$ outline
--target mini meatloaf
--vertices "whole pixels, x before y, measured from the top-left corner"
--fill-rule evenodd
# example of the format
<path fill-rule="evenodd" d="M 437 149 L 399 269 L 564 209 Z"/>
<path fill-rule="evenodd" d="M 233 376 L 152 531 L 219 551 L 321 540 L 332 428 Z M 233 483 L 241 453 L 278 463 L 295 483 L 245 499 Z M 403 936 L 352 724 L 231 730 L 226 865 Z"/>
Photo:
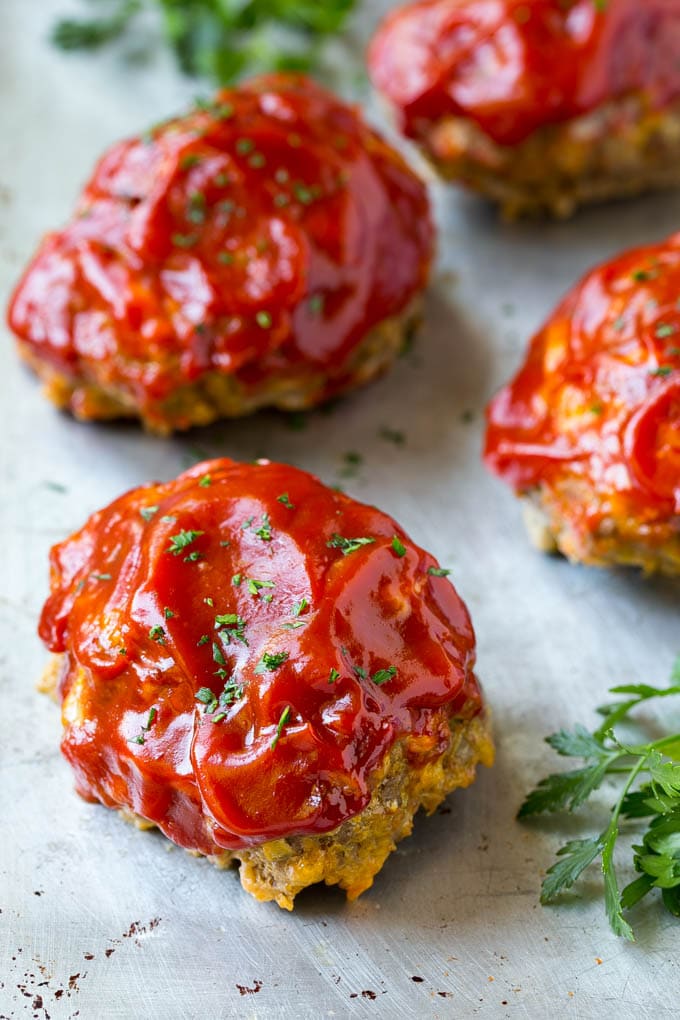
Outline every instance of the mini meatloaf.
<path fill-rule="evenodd" d="M 533 339 L 525 363 L 511 383 L 499 393 L 489 408 L 485 462 L 527 501 L 529 531 L 539 548 L 558 550 L 571 559 L 599 566 L 630 565 L 674 575 L 680 574 L 680 241 L 679 233 L 662 243 L 630 251 L 589 273 L 564 299 L 552 317 Z"/>
<path fill-rule="evenodd" d="M 291 909 L 300 890 L 319 881 L 340 886 L 352 900 L 369 887 L 398 840 L 408 835 L 419 807 L 431 813 L 451 790 L 471 784 L 478 763 L 492 763 L 493 747 L 475 672 L 475 638 L 468 612 L 441 568 L 385 514 L 328 488 L 302 470 L 265 461 L 244 465 L 223 459 L 202 463 L 167 484 L 151 484 L 133 490 L 90 518 L 81 530 L 51 551 L 51 592 L 41 616 L 40 635 L 54 655 L 44 681 L 62 701 L 64 731 L 62 750 L 74 770 L 78 793 L 161 831 L 180 846 L 213 859 L 221 867 L 239 860 L 242 885 L 253 895 Z"/>
<path fill-rule="evenodd" d="M 287 410 L 306 409 L 370 380 L 392 363 L 417 319 L 419 296 L 427 281 L 434 236 L 425 187 L 400 156 L 363 122 L 359 112 L 300 76 L 278 75 L 256 79 L 196 106 L 189 114 L 153 128 L 147 135 L 116 144 L 98 164 L 79 201 L 74 218 L 64 229 L 46 237 L 16 290 L 9 311 L 9 323 L 19 340 L 19 352 L 44 380 L 49 398 L 81 419 L 139 417 L 146 427 L 161 434 L 248 413 L 267 405 Z"/>
<path fill-rule="evenodd" d="M 442 176 L 460 182 L 501 204 L 505 216 L 544 213 L 568 217 L 579 204 L 680 185 L 680 3 L 676 0 L 419 0 L 393 12 L 378 31 L 369 55 L 373 82 L 396 110 L 404 132 L 417 141 Z"/>

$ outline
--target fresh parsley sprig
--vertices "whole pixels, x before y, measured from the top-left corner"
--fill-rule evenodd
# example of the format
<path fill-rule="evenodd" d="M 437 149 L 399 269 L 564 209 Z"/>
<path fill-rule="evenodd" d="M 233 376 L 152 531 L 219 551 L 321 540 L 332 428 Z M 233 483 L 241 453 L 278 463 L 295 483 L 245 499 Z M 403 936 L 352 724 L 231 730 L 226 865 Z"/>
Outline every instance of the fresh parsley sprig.
<path fill-rule="evenodd" d="M 324 59 L 324 42 L 331 36 L 341 31 L 357 0 L 241 0 L 232 3 L 221 0 L 107 0 L 99 4 L 100 12 L 96 16 L 58 20 L 52 32 L 52 42 L 63 50 L 96 49 L 116 39 L 133 34 L 139 15 L 146 11 L 158 10 L 164 35 L 183 71 L 193 76 L 205 77 L 218 84 L 226 85 L 253 71 L 290 70 L 308 71 L 322 66 Z"/>
<path fill-rule="evenodd" d="M 521 819 L 542 813 L 571 812 L 578 810 L 607 778 L 620 778 L 622 784 L 608 824 L 598 835 L 570 841 L 558 851 L 558 860 L 549 868 L 542 886 L 541 903 L 550 903 L 574 884 L 587 867 L 599 858 L 603 875 L 605 906 L 610 925 L 615 934 L 633 940 L 633 931 L 623 914 L 656 888 L 660 890 L 665 907 L 676 917 L 680 917 L 680 732 L 647 743 L 631 744 L 619 738 L 614 728 L 624 723 L 633 724 L 632 714 L 638 707 L 655 699 L 680 696 L 680 661 L 678 657 L 673 670 L 669 686 L 661 688 L 645 684 L 624 685 L 611 688 L 610 693 L 623 697 L 598 709 L 602 717 L 601 725 L 591 733 L 579 724 L 572 730 L 563 729 L 547 738 L 547 742 L 559 755 L 584 760 L 580 768 L 548 775 L 526 799 L 517 815 Z M 614 858 L 622 820 L 650 819 L 639 844 L 633 846 L 633 865 L 640 876 L 620 890 Z"/>

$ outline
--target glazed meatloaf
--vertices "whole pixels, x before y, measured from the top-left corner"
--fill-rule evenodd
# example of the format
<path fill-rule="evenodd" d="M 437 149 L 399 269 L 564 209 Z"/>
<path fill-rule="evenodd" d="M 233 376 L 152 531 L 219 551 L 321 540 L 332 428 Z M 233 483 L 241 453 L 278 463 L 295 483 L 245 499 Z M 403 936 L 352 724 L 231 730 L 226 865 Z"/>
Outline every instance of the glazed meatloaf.
<path fill-rule="evenodd" d="M 589 273 L 567 296 L 532 341 L 525 362 L 512 382 L 499 393 L 490 406 L 485 456 L 489 468 L 509 483 L 525 501 L 530 534 L 540 548 L 560 551 L 573 560 L 600 566 L 630 565 L 674 575 L 680 574 L 680 255 L 680 234 L 664 242 L 630 251 Z"/>
<path fill-rule="evenodd" d="M 255 79 L 137 137 L 117 144 L 103 157 L 82 194 L 71 223 L 45 238 L 14 294 L 8 318 L 23 357 L 44 380 L 48 397 L 83 420 L 138 416 L 147 428 L 161 434 L 247 413 L 268 405 L 288 410 L 306 409 L 372 379 L 393 361 L 418 318 L 418 297 L 426 282 L 432 253 L 433 232 L 425 188 L 399 155 L 363 122 L 358 112 L 305 78 L 279 75 Z"/>
<path fill-rule="evenodd" d="M 301 470 L 264 461 L 244 466 L 225 459 L 202 463 L 173 481 L 136 488 L 90 518 L 82 530 L 52 550 L 51 591 L 41 617 L 40 634 L 54 655 L 44 681 L 61 699 L 64 728 L 62 750 L 74 770 L 78 792 L 148 826 L 158 826 L 172 841 L 223 866 L 239 861 L 242 885 L 255 896 L 291 910 L 298 891 L 317 882 L 340 885 L 352 899 L 368 888 L 398 840 L 409 834 L 418 808 L 432 811 L 452 789 L 472 783 L 478 763 L 492 764 L 493 748 L 474 667 L 475 639 L 468 613 L 442 568 L 383 513 L 328 488 Z"/>
<path fill-rule="evenodd" d="M 369 53 L 373 81 L 396 111 L 404 132 L 415 139 L 443 177 L 460 182 L 499 203 L 507 217 L 545 212 L 562 218 L 571 214 L 578 205 L 680 184 L 680 4 L 673 0 L 498 0 L 419 0 L 393 12 L 380 28 Z"/>

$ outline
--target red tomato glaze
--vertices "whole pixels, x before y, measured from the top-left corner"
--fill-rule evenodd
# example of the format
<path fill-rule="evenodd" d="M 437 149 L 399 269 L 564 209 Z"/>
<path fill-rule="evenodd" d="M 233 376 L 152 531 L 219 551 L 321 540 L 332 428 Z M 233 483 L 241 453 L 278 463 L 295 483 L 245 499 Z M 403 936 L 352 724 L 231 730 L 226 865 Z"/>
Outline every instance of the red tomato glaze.
<path fill-rule="evenodd" d="M 253 845 L 278 836 L 329 831 L 363 809 L 370 799 L 368 778 L 397 739 L 406 737 L 413 764 L 424 764 L 447 749 L 449 716 L 469 718 L 481 711 L 481 696 L 474 673 L 475 638 L 467 610 L 447 578 L 429 573 L 437 565 L 388 516 L 328 488 L 301 470 L 267 462 L 244 466 L 223 458 L 198 465 L 171 482 L 136 488 L 90 518 L 82 530 L 52 550 L 51 593 L 41 617 L 40 635 L 51 651 L 66 653 L 60 685 L 65 725 L 63 751 L 74 769 L 80 794 L 113 807 L 123 804 L 154 822 L 178 844 L 207 853 Z"/>
<path fill-rule="evenodd" d="M 37 357 L 70 376 L 91 376 L 133 394 L 142 407 L 211 370 L 234 375 L 247 384 L 303 365 L 318 373 L 338 368 L 374 325 L 402 311 L 425 283 L 434 240 L 426 190 L 400 156 L 366 125 L 356 111 L 304 77 L 277 75 L 253 80 L 153 129 L 148 135 L 119 143 L 104 155 L 81 196 L 73 221 L 61 231 L 47 236 L 16 291 L 9 312 L 9 325 Z"/>
<path fill-rule="evenodd" d="M 393 11 L 379 30 L 370 48 L 369 63 L 374 84 L 398 109 L 405 132 L 418 138 L 430 123 L 448 115 L 472 118 L 497 144 L 514 145 L 524 140 L 537 128 L 585 114 L 609 100 L 633 92 L 645 92 L 653 106 L 662 106 L 680 96 L 680 0 L 493 0 L 421 0 Z"/>
<path fill-rule="evenodd" d="M 485 458 L 489 467 L 522 493 L 544 482 L 550 486 L 571 476 L 585 480 L 601 499 L 589 509 L 590 528 L 598 526 L 598 508 L 618 499 L 625 501 L 626 513 L 645 523 L 669 519 L 680 511 L 680 233 L 662 243 L 633 250 L 590 272 L 564 300 L 532 342 L 523 368 L 490 404 Z"/>

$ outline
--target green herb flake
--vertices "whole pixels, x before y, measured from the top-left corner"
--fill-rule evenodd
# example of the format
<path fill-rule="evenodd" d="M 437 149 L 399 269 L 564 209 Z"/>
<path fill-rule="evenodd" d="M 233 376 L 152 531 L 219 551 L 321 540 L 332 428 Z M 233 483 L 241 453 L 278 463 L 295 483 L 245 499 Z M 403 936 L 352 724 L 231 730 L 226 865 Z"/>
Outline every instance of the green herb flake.
<path fill-rule="evenodd" d="M 90 575 L 94 580 L 101 581 L 108 581 L 112 579 L 112 575 L 109 573 L 94 573 Z"/>
<path fill-rule="evenodd" d="M 439 577 L 446 577 L 451 574 L 451 570 L 444 568 L 432 566 L 428 568 L 427 573 L 432 576 Z"/>
<path fill-rule="evenodd" d="M 388 426 L 384 426 L 380 428 L 378 435 L 380 438 L 397 446 L 403 446 L 406 442 L 405 434 L 401 431 Z"/>
<path fill-rule="evenodd" d="M 361 547 L 375 543 L 376 539 L 372 537 L 365 537 L 349 538 L 342 536 L 335 532 L 326 544 L 328 548 L 340 549 L 344 557 L 359 550 Z"/>
<path fill-rule="evenodd" d="M 272 537 L 271 524 L 269 516 L 266 512 L 262 518 L 260 526 L 255 532 L 255 535 L 264 541 L 271 541 Z"/>
<path fill-rule="evenodd" d="M 666 339 L 672 336 L 676 333 L 676 328 L 674 325 L 666 323 L 658 323 L 655 329 L 655 336 L 659 339 Z"/>
<path fill-rule="evenodd" d="M 291 713 L 291 709 L 290 706 L 286 706 L 283 710 L 279 719 L 276 730 L 276 733 L 271 743 L 271 749 L 275 748 L 281 736 L 282 732 L 288 721 Z"/>
<path fill-rule="evenodd" d="M 178 556 L 199 537 L 203 535 L 205 531 L 197 530 L 182 530 L 177 534 L 170 537 L 170 544 L 166 551 Z"/>
<path fill-rule="evenodd" d="M 235 256 L 230 252 L 222 251 L 217 254 L 217 259 L 220 264 L 225 265 L 232 265 L 235 261 Z"/>
<path fill-rule="evenodd" d="M 159 509 L 159 505 L 154 505 L 152 506 L 148 506 L 140 509 L 140 514 L 145 522 L 149 522 L 158 511 Z"/>
<path fill-rule="evenodd" d="M 237 154 L 242 155 L 248 155 L 254 150 L 254 143 L 251 139 L 244 137 L 238 139 L 235 146 Z"/>
<path fill-rule="evenodd" d="M 297 618 L 300 616 L 309 605 L 309 601 L 305 596 L 302 599 L 294 603 L 293 608 L 293 616 Z"/>
<path fill-rule="evenodd" d="M 404 557 L 406 554 L 406 547 L 396 534 L 392 539 L 392 548 L 396 555 L 400 558 Z"/>
<path fill-rule="evenodd" d="M 196 154 L 190 153 L 182 157 L 179 164 L 180 170 L 184 172 L 198 165 L 201 161 L 201 157 Z"/>
<path fill-rule="evenodd" d="M 257 664 L 254 671 L 256 675 L 261 675 L 268 671 L 273 671 L 277 669 L 287 661 L 289 657 L 289 651 L 275 653 L 265 653 Z"/>
<path fill-rule="evenodd" d="M 206 217 L 206 198 L 203 192 L 195 191 L 189 195 L 187 210 L 187 217 L 189 221 L 195 224 L 204 224 Z"/>
<path fill-rule="evenodd" d="M 197 646 L 202 646 L 206 644 L 210 641 L 210 638 L 208 634 L 203 634 L 197 642 Z"/>
<path fill-rule="evenodd" d="M 275 586 L 274 582 L 269 580 L 261 580 L 253 578 L 247 578 L 247 584 L 248 590 L 251 595 L 258 595 L 262 589 L 267 589 L 274 588 Z"/>
<path fill-rule="evenodd" d="M 165 644 L 165 631 L 162 626 L 157 624 L 151 627 L 149 631 L 149 638 L 155 641 L 160 644 Z"/>
<path fill-rule="evenodd" d="M 340 677 L 340 672 L 335 668 L 331 668 L 328 679 L 328 683 L 331 684 L 335 683 Z"/>
<path fill-rule="evenodd" d="M 213 641 L 212 644 L 212 649 L 213 659 L 218 665 L 222 666 L 226 666 L 226 662 L 221 648 L 218 643 Z"/>
<path fill-rule="evenodd" d="M 198 235 L 194 233 L 186 234 L 176 232 L 178 233 L 173 233 L 171 239 L 174 246 L 185 249 L 193 247 L 198 242 Z"/>
<path fill-rule="evenodd" d="M 654 369 L 650 370 L 649 375 L 657 377 L 667 377 L 673 371 L 672 366 L 660 366 Z"/>
<path fill-rule="evenodd" d="M 200 487 L 206 488 L 210 486 L 212 481 L 210 474 L 206 474 L 200 478 L 198 483 Z"/>
<path fill-rule="evenodd" d="M 272 325 L 272 318 L 269 312 L 263 310 L 259 310 L 256 314 L 255 318 L 258 325 L 259 326 L 264 329 L 269 329 Z"/>
<path fill-rule="evenodd" d="M 231 582 L 234 587 L 240 587 L 242 579 L 242 574 L 238 573 L 232 576 Z"/>
<path fill-rule="evenodd" d="M 281 503 L 284 506 L 289 509 L 295 509 L 295 505 L 291 502 L 289 496 L 287 492 L 277 495 L 277 502 Z"/>
<path fill-rule="evenodd" d="M 167 620 L 172 618 L 176 615 L 175 614 L 169 607 L 165 607 L 163 611 L 164 614 L 164 618 Z"/>
<path fill-rule="evenodd" d="M 145 736 L 149 731 L 157 715 L 157 709 L 153 706 L 149 711 L 146 723 L 141 726 L 140 733 L 129 741 L 142 745 L 145 743 Z"/>
<path fill-rule="evenodd" d="M 379 686 L 389 681 L 396 675 L 397 671 L 395 666 L 392 665 L 388 667 L 378 670 L 371 678 L 373 683 Z"/>

